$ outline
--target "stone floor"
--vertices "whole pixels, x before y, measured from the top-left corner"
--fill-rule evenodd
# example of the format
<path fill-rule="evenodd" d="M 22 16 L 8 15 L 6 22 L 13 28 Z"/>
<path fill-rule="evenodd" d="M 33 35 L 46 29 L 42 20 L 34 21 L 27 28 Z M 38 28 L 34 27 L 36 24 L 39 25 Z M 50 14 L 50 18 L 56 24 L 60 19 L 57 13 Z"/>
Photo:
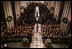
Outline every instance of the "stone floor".
<path fill-rule="evenodd" d="M 44 48 L 44 45 L 42 41 L 42 37 L 41 37 L 40 33 L 34 33 L 33 37 L 32 38 L 32 42 L 30 46 L 30 48 Z"/>
<path fill-rule="evenodd" d="M 9 42 L 11 43 L 7 43 L 7 47 L 12 48 L 27 48 L 22 45 L 22 42 Z M 42 42 L 40 41 L 33 41 L 33 43 L 31 43 L 31 47 L 29 48 L 44 48 L 44 46 Z M 55 48 L 63 48 L 69 46 L 66 44 L 60 44 L 52 43 L 52 46 Z"/>

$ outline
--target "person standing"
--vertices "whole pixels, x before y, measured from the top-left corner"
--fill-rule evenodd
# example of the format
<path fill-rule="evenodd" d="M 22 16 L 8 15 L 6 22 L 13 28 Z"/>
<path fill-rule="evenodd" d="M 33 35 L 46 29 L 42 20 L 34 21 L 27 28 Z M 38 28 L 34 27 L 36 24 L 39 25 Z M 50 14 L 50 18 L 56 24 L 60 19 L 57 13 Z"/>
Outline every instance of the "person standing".
<path fill-rule="evenodd" d="M 36 28 L 37 30 L 38 33 L 38 27 L 39 29 L 38 23 Z"/>

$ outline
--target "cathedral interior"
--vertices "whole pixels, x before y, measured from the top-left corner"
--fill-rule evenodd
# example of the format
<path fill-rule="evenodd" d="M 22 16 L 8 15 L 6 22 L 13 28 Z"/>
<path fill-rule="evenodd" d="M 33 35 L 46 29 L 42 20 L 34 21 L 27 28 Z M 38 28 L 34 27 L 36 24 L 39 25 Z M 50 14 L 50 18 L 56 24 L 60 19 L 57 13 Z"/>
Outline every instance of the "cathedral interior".
<path fill-rule="evenodd" d="M 1 1 L 1 48 L 71 48 L 71 1 Z"/>

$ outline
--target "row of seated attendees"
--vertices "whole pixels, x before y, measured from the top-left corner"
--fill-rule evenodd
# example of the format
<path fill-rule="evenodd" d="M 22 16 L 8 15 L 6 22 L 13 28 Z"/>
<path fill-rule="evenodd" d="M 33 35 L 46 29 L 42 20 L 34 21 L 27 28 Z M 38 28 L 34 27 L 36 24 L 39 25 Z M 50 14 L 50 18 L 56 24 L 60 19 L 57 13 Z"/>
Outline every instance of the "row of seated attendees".
<path fill-rule="evenodd" d="M 67 43 L 70 42 L 71 37 L 70 33 L 66 33 L 60 29 L 59 25 L 51 25 L 45 26 L 43 24 L 42 29 L 42 38 L 45 39 L 49 38 L 53 40 L 52 41 L 57 43 L 59 40 L 59 42 L 63 42 Z M 54 26 L 55 28 L 52 27 Z"/>
<path fill-rule="evenodd" d="M 33 26 L 20 26 L 22 25 L 11 28 L 7 28 L 5 32 L 6 33 L 5 37 L 6 36 L 7 41 L 20 41 L 18 40 L 22 41 L 24 37 L 28 38 L 30 42 L 30 40 L 33 38 L 29 39 L 31 37 L 27 37 L 31 35 L 28 34 L 32 34 Z"/>
<path fill-rule="evenodd" d="M 41 17 L 42 21 L 41 19 L 42 23 L 41 21 L 42 26 L 43 24 L 47 25 L 51 25 L 52 24 L 53 25 L 57 23 L 56 20 L 57 22 L 56 18 L 51 17 L 53 18 L 46 18 L 49 16 L 46 17 Z"/>
<path fill-rule="evenodd" d="M 24 18 L 23 21 L 20 17 L 16 22 L 16 25 L 19 26 L 19 25 L 26 26 L 33 26 L 34 24 L 33 20 L 32 22 L 33 18 L 32 20 L 27 18 Z"/>

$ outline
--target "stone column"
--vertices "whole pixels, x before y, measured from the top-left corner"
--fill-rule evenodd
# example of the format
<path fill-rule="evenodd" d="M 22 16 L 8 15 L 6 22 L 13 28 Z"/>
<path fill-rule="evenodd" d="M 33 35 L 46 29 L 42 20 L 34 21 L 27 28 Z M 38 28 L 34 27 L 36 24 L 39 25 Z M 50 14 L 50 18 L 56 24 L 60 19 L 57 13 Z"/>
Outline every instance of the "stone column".
<path fill-rule="evenodd" d="M 2 2 L 3 4 L 5 14 L 5 18 L 8 18 L 6 17 L 11 16 L 12 18 L 12 19 L 11 22 L 7 22 L 6 20 L 7 24 L 7 28 L 8 26 L 10 28 L 14 26 L 14 21 L 13 17 L 14 18 L 13 15 L 12 10 L 11 1 L 4 1 Z"/>

